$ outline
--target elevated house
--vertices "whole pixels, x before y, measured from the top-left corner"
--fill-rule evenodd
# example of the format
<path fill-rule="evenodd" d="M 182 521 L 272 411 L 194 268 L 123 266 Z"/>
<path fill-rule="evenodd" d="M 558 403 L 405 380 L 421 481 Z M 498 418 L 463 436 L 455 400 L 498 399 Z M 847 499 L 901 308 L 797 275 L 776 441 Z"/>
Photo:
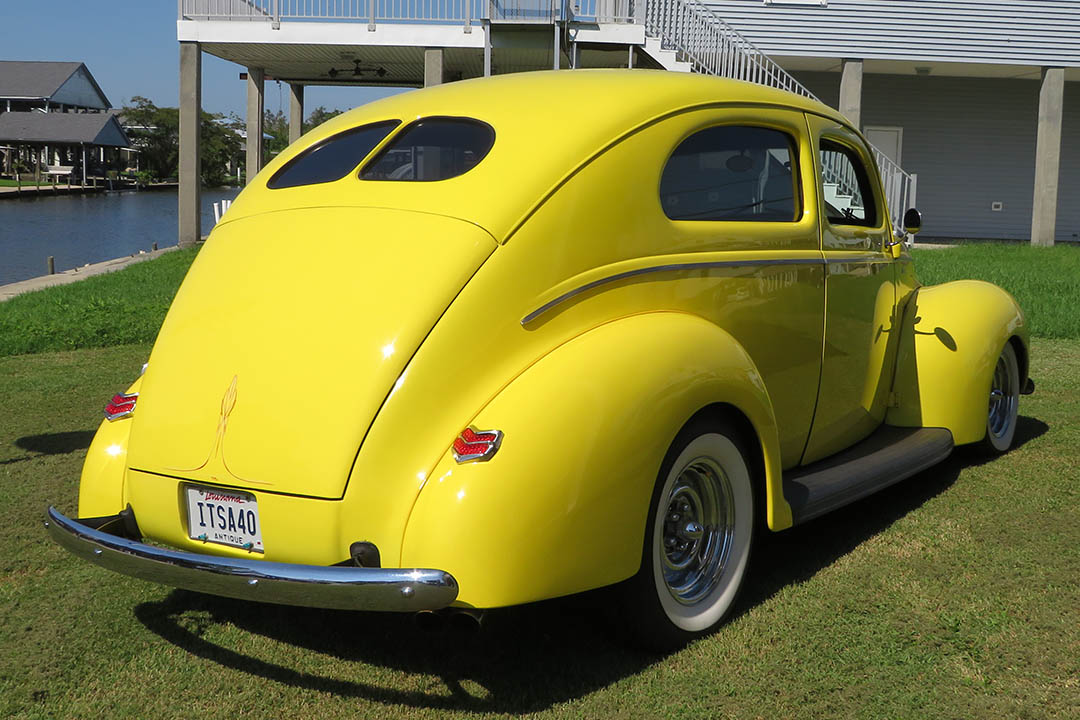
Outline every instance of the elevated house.
<path fill-rule="evenodd" d="M 114 153 L 130 144 L 116 117 L 111 113 L 109 101 L 84 63 L 74 62 L 0 61 L 0 140 L 4 172 L 11 174 L 16 158 L 27 160 L 37 169 L 52 168 L 53 174 L 77 174 L 85 184 L 88 165 L 105 163 L 107 150 Z"/>
<path fill-rule="evenodd" d="M 820 99 L 844 112 L 874 143 L 894 223 L 915 200 L 924 212 L 924 237 L 1028 239 L 1039 245 L 1079 238 L 1080 203 L 1057 201 L 1080 192 L 1080 113 L 1075 108 L 1080 70 L 1080 3 L 1064 0 L 962 2 L 958 0 L 735 0 L 702 3 L 697 0 L 449 0 L 437 3 L 378 0 L 180 0 L 177 30 L 181 57 L 181 243 L 198 239 L 198 113 L 202 51 L 247 67 L 248 137 L 261 137 L 264 81 L 268 77 L 289 83 L 291 137 L 299 137 L 306 84 L 419 86 L 496 73 L 582 67 L 646 67 L 714 74 L 775 86 Z M 248 143 L 248 178 L 263 164 L 260 145 Z"/>

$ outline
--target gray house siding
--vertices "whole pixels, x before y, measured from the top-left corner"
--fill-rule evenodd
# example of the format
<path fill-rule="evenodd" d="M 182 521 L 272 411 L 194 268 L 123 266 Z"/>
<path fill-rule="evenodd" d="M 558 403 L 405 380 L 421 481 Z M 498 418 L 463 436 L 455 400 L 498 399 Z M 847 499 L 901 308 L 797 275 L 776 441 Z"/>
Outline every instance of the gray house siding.
<path fill-rule="evenodd" d="M 85 66 L 80 66 L 78 70 L 63 84 L 57 90 L 51 99 L 55 102 L 89 108 L 104 110 L 111 107 L 109 101 L 104 95 Z"/>
<path fill-rule="evenodd" d="M 1025 240 L 1030 238 L 1033 200 L 1034 166 L 1039 86 L 1038 81 L 886 75 L 865 75 L 863 85 L 862 126 L 899 126 L 903 128 L 902 167 L 919 175 L 917 204 L 924 217 L 923 238 L 984 238 Z M 1080 241 L 1080 111 L 1080 83 L 1066 83 L 1066 89 L 1056 241 Z M 839 88 L 839 74 L 803 72 L 794 75 L 825 102 L 836 107 Z M 991 210 L 992 202 L 1002 202 L 1002 211 Z"/>
<path fill-rule="evenodd" d="M 817 4 L 797 5 L 766 5 L 760 0 L 712 0 L 705 3 L 717 14 L 769 55 L 994 63 L 1030 65 L 1080 66 L 1080 3 L 1075 0 L 984 0 L 980 2 L 963 2 L 956 0 L 829 0 L 825 8 Z"/>

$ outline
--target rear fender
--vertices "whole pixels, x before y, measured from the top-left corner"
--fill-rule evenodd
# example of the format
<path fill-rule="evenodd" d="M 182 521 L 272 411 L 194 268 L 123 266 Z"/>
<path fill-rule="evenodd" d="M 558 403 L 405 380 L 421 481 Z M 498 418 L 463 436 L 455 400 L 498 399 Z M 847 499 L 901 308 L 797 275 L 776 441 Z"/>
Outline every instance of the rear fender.
<path fill-rule="evenodd" d="M 788 527 L 792 519 L 780 488 L 778 436 L 767 391 L 749 356 L 729 334 L 694 315 L 649 312 L 602 325 L 570 341 L 527 368 L 482 409 L 470 424 L 478 430 L 500 430 L 505 434 L 501 447 L 489 462 L 456 463 L 449 450 L 426 481 L 406 525 L 401 562 L 403 567 L 423 563 L 449 571 L 460 583 L 459 603 L 481 607 L 512 605 L 586 590 L 622 581 L 638 571 L 647 513 L 660 464 L 677 432 L 698 410 L 718 402 L 740 409 L 757 433 L 766 470 L 768 520 L 772 528 Z"/>
<path fill-rule="evenodd" d="M 1026 383 L 1028 368 L 1028 331 L 1022 311 L 1011 295 L 995 285 L 980 281 L 966 280 L 919 288 L 913 295 L 904 312 L 894 385 L 894 405 L 887 413 L 886 424 L 905 427 L 942 427 L 950 430 L 957 445 L 976 442 L 985 437 L 990 387 L 996 362 L 1006 342 L 1015 342 L 1021 373 L 1021 388 Z"/>
<path fill-rule="evenodd" d="M 125 507 L 123 500 L 123 487 L 125 470 L 127 463 L 128 442 L 132 420 L 131 416 L 112 421 L 106 420 L 102 421 L 88 449 L 79 484 L 79 517 L 85 518 L 102 517 L 116 514 Z M 127 393 L 138 393 L 142 378 L 140 377 L 127 389 Z"/>

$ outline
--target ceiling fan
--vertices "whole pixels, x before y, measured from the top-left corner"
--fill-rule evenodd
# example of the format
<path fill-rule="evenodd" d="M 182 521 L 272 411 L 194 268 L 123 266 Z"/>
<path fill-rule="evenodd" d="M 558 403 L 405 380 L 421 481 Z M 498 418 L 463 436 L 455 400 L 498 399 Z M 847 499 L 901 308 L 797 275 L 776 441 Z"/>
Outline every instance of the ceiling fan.
<path fill-rule="evenodd" d="M 372 74 L 378 77 L 383 77 L 387 74 L 387 70 L 383 66 L 367 68 L 363 67 L 361 61 L 358 59 L 353 61 L 355 66 L 351 69 L 339 69 L 331 67 L 327 73 L 328 78 L 334 79 L 346 73 L 351 73 L 351 77 L 361 77 L 367 74 Z"/>

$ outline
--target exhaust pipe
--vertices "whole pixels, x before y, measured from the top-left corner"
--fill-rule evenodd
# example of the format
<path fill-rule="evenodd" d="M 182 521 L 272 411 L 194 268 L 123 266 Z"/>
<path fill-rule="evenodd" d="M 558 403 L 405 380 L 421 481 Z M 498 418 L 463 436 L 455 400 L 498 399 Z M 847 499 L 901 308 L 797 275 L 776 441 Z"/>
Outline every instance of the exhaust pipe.
<path fill-rule="evenodd" d="M 458 608 L 452 608 L 441 610 L 424 610 L 416 612 L 413 617 L 417 628 L 423 631 L 431 633 L 440 632 L 447 629 L 457 633 L 468 634 L 475 634 L 481 627 L 484 613 L 478 610 Z"/>
<path fill-rule="evenodd" d="M 480 630 L 484 615 L 482 611 L 470 609 L 451 609 L 448 621 L 448 626 L 452 629 L 459 632 L 470 634 L 475 634 Z"/>
<path fill-rule="evenodd" d="M 439 632 L 443 630 L 446 624 L 444 615 L 438 612 L 430 610 L 424 610 L 414 613 L 414 621 L 418 629 L 430 633 Z"/>

